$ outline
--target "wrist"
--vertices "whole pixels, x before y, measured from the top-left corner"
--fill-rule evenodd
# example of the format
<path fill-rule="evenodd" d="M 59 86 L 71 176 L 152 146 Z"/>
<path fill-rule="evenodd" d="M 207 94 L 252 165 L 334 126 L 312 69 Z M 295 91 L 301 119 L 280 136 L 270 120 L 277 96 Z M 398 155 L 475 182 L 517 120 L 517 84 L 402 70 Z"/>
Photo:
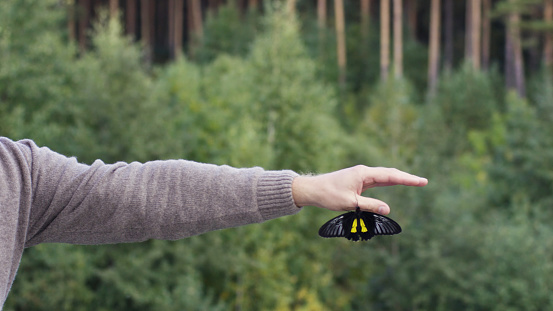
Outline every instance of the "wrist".
<path fill-rule="evenodd" d="M 292 186 L 292 194 L 294 202 L 298 207 L 302 207 L 312 205 L 316 205 L 316 201 L 314 198 L 313 184 L 314 177 L 306 176 L 299 176 L 293 179 Z"/>

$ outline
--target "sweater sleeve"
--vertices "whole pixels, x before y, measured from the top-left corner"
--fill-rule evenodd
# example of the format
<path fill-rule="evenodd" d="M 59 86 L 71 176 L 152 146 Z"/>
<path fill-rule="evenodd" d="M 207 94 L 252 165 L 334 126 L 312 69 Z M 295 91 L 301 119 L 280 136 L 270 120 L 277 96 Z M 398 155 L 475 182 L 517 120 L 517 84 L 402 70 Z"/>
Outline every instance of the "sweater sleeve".
<path fill-rule="evenodd" d="M 30 140 L 13 143 L 27 161 L 20 162 L 22 175 L 30 181 L 29 199 L 31 209 L 27 212 L 28 222 L 26 228 L 18 228 L 19 233 L 25 235 L 25 247 L 47 242 L 58 242 L 84 244 L 94 244 L 142 241 L 148 239 L 177 239 L 214 230 L 259 222 L 286 215 L 294 214 L 300 210 L 293 202 L 291 187 L 292 180 L 297 174 L 291 171 L 266 171 L 260 168 L 239 169 L 226 166 L 218 166 L 181 160 L 156 161 L 144 163 L 119 163 L 108 165 L 98 160 L 90 166 L 78 163 L 75 158 L 68 158 L 43 147 L 39 148 Z"/>

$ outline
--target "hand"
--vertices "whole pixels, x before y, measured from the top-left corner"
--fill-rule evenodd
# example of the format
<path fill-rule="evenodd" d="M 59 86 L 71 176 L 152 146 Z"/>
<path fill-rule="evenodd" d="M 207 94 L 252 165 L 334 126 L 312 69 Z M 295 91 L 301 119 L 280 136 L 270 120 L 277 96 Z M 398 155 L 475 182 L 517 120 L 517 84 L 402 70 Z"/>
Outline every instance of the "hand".
<path fill-rule="evenodd" d="M 353 167 L 325 174 L 314 176 L 299 176 L 294 179 L 292 186 L 292 191 L 294 200 L 297 206 L 301 207 L 310 205 L 337 211 L 353 210 L 358 206 L 363 210 L 385 215 L 390 212 L 390 207 L 384 202 L 376 199 L 361 196 L 362 192 L 370 188 L 376 187 L 397 185 L 416 186 L 425 186 L 429 181 L 425 178 L 420 177 L 392 168 L 357 166 Z"/>

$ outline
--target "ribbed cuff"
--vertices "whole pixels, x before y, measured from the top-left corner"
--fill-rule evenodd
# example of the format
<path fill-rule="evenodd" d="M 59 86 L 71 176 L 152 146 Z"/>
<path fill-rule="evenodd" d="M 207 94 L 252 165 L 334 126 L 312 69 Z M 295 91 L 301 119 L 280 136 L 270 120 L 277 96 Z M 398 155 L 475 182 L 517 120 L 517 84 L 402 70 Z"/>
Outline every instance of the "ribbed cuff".
<path fill-rule="evenodd" d="M 282 171 L 265 171 L 258 180 L 257 191 L 258 208 L 264 221 L 271 219 L 277 218 L 282 216 L 291 215 L 299 212 L 302 209 L 295 205 L 292 194 L 292 183 L 295 177 L 300 176 L 296 173 L 289 170 L 284 170 Z"/>

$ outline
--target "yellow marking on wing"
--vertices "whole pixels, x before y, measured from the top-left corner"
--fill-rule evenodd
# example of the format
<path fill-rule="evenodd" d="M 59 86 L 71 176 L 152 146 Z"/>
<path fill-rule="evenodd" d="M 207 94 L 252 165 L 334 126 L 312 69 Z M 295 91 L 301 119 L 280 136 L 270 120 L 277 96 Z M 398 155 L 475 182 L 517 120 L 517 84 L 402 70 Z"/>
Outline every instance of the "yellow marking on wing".
<path fill-rule="evenodd" d="M 351 229 L 351 233 L 356 233 L 357 231 L 357 219 L 354 219 Z"/>
<path fill-rule="evenodd" d="M 368 230 L 363 220 L 364 219 L 359 219 L 361 227 L 361 232 L 367 232 Z"/>

